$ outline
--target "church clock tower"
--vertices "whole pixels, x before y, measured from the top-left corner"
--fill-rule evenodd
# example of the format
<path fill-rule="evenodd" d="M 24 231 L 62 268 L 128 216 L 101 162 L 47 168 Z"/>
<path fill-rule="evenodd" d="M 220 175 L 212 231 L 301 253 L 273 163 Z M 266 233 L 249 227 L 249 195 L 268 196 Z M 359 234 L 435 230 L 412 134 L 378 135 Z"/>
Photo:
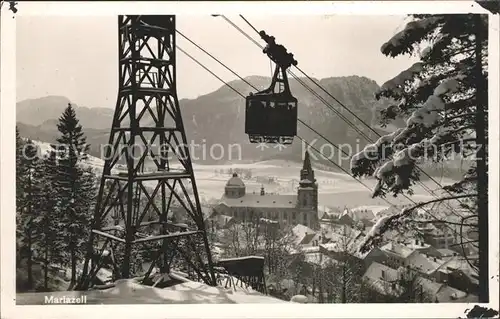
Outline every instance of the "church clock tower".
<path fill-rule="evenodd" d="M 298 191 L 298 208 L 303 209 L 315 210 L 313 211 L 317 212 L 318 208 L 318 188 L 312 167 L 309 154 L 306 150 L 303 165 L 303 167 L 300 173 L 300 179 Z"/>

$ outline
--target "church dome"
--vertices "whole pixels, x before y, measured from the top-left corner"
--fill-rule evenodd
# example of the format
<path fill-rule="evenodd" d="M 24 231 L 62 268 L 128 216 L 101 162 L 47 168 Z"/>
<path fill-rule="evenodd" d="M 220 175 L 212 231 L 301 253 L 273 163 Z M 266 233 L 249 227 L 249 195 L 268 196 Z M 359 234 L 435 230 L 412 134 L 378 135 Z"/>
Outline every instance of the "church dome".
<path fill-rule="evenodd" d="M 228 181 L 226 185 L 226 187 L 245 187 L 245 186 L 244 182 L 240 179 L 236 173 L 233 174 L 233 175 Z"/>

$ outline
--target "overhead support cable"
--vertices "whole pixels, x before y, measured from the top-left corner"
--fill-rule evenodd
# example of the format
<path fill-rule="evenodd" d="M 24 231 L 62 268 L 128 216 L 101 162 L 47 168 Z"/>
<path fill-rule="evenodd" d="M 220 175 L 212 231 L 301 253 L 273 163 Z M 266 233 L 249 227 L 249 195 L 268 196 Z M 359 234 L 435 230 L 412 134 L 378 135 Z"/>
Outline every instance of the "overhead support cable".
<path fill-rule="evenodd" d="M 305 143 L 311 148 L 317 152 L 330 162 L 336 167 L 359 183 L 366 188 L 371 192 L 372 190 L 370 187 L 357 178 L 351 175 L 351 173 L 344 169 L 341 165 L 326 157 L 316 148 L 306 141 L 301 137 L 297 135 L 297 137 Z M 196 63 L 219 80 L 230 88 L 236 93 L 243 98 L 246 98 L 243 94 L 223 80 L 207 67 L 185 51 L 177 46 L 181 52 L 185 54 Z M 298 119 L 299 122 L 305 126 L 310 129 L 316 134 L 325 140 L 332 145 L 336 146 L 323 135 L 304 122 L 302 120 Z M 424 208 L 422 208 L 426 213 L 437 221 L 441 222 L 442 220 L 438 218 L 433 214 Z M 405 194 L 402 196 L 415 205 L 422 205 L 418 204 L 410 198 Z M 380 198 L 385 202 L 391 207 L 395 207 L 395 205 L 391 203 L 385 198 Z M 455 233 L 460 235 L 456 230 L 452 228 L 447 224 L 445 224 L 451 231 Z M 348 154 L 344 151 L 337 147 L 338 150 L 346 154 Z M 219 63 L 224 64 L 220 60 Z M 228 68 L 227 66 L 224 67 Z"/>
<path fill-rule="evenodd" d="M 330 93 L 322 86 L 311 78 L 303 71 L 299 67 L 295 66 L 303 75 L 317 86 L 324 92 L 338 103 L 340 106 L 351 114 L 378 137 L 380 138 L 381 136 L 372 126 L 368 124 L 364 121 Z M 446 189 L 435 179 L 421 168 L 419 166 L 415 166 L 416 169 L 422 173 L 439 187 L 451 196 L 454 196 L 450 191 Z M 223 16 L 225 20 L 238 30 L 241 33 L 248 38 L 254 43 L 261 48 L 263 47 L 256 42 L 253 38 L 240 28 L 227 18 Z M 434 191 L 420 181 L 418 181 L 419 185 L 426 190 L 429 194 L 438 198 Z M 476 214 L 471 208 L 464 204 L 458 199 L 455 200 L 460 204 L 461 207 L 466 207 L 472 214 Z M 252 29 L 260 35 L 256 28 L 245 18 L 241 14 L 240 16 L 243 20 L 252 27 Z M 457 214 L 454 208 L 447 203 L 446 204 L 450 210 L 450 212 L 458 217 L 464 217 Z M 351 122 L 344 121 L 348 124 L 359 133 L 358 128 Z M 368 137 L 363 133 L 362 135 L 368 142 L 373 143 L 374 141 Z M 325 101 L 324 104 L 331 109 L 334 109 L 330 104 Z M 294 76 L 296 79 L 298 78 Z"/>

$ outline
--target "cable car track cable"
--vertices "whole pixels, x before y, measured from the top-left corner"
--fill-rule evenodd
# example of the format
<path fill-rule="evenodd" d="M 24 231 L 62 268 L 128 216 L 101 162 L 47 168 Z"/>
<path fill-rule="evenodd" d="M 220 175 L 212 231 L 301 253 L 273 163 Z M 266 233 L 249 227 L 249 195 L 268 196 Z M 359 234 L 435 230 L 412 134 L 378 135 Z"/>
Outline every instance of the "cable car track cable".
<path fill-rule="evenodd" d="M 359 134 L 365 138 L 368 142 L 372 143 L 373 141 L 361 130 L 351 121 L 344 115 L 330 104 L 320 95 L 309 86 L 290 70 L 286 70 L 291 75 L 314 96 L 317 98 L 333 111 L 333 112 L 349 125 Z M 178 30 L 175 31 L 203 52 L 209 56 L 241 80 L 253 88 L 253 89 L 258 90 L 257 88 L 224 64 L 217 58 L 196 43 Z M 253 42 L 256 43 L 260 48 L 264 48 L 254 40 Z M 270 59 L 271 69 L 272 74 L 272 62 Z M 226 18 L 227 21 L 231 21 L 229 20 Z M 238 26 L 239 31 L 240 30 Z"/>
<path fill-rule="evenodd" d="M 329 108 L 333 111 L 359 134 L 365 138 L 368 142 L 373 143 L 373 140 L 369 137 L 363 132 L 353 123 L 337 110 L 315 91 L 290 70 L 287 70 L 294 78 L 312 94 L 321 101 Z M 240 76 L 230 68 L 223 63 L 218 59 L 204 49 L 179 31 L 177 32 L 191 43 L 206 54 L 208 55 L 228 70 L 247 84 L 256 90 L 258 90 L 255 86 L 250 83 Z M 297 121 L 308 127 L 311 130 L 327 141 L 336 148 L 340 150 L 336 145 L 332 143 L 321 134 L 312 128 L 307 124 L 298 118 L 297 117 Z M 418 183 L 423 189 L 436 198 L 440 198 L 429 188 L 423 182 L 419 181 Z M 461 216 L 454 212 L 453 208 L 447 203 L 445 203 L 454 215 L 461 218 Z M 215 76 L 224 83 L 226 83 L 212 72 L 200 64 L 204 68 Z M 235 25 L 230 20 L 224 17 L 228 21 L 233 25 Z M 252 41 L 257 45 L 262 48 L 256 41 Z M 245 32 L 236 26 L 240 32 Z M 245 33 L 249 39 L 253 39 L 250 36 Z M 238 94 L 245 98 L 244 96 L 235 90 Z M 349 155 L 344 152 L 345 156 L 350 156 Z M 196 59 L 195 63 L 199 63 Z M 340 103 L 344 108 L 347 108 Z M 309 79 L 314 82 L 310 77 Z M 228 85 L 230 87 L 234 90 L 235 89 Z"/>
<path fill-rule="evenodd" d="M 339 111 L 337 110 L 332 106 L 320 95 L 309 86 L 291 71 L 288 71 L 296 81 L 307 89 L 311 94 L 317 98 L 326 105 L 338 116 L 359 134 L 363 137 L 368 141 L 370 141 L 370 139 L 363 131 L 358 128 L 347 118 Z"/>
<path fill-rule="evenodd" d="M 176 30 L 179 34 L 203 52 L 209 56 L 216 61 L 226 69 L 255 90 L 259 90 L 256 87 L 234 71 L 210 53 L 197 44 L 192 40 L 181 32 Z M 205 69 L 222 82 L 230 87 L 231 89 L 244 98 L 246 97 L 224 81 L 214 73 L 189 54 L 184 50 L 178 46 L 179 50 L 188 56 L 194 61 Z M 318 93 L 313 90 L 308 86 L 299 78 L 293 74 L 297 81 L 307 89 L 316 97 L 324 100 Z M 306 123 L 300 119 L 297 120 L 321 137 L 326 139 L 323 135 Z M 337 150 L 341 151 L 344 155 L 349 156 L 349 154 L 341 149 L 335 144 L 330 142 Z M 339 115 L 343 116 L 339 111 L 334 109 Z M 363 134 L 365 133 L 359 130 L 358 134 Z M 345 120 L 348 121 L 348 119 Z"/>
<path fill-rule="evenodd" d="M 177 45 L 177 49 L 179 49 L 183 53 L 208 72 L 235 92 L 243 98 L 246 96 L 240 92 L 222 79 L 207 67 L 200 62 L 195 58 Z M 328 141 L 323 135 L 306 123 L 300 119 L 297 120 L 322 138 Z M 342 151 L 344 155 L 349 156 L 349 154 L 341 149 L 335 144 L 331 143 L 337 150 Z M 241 79 L 244 79 L 221 62 L 217 60 L 218 61 L 234 74 Z M 244 82 L 255 89 L 257 89 L 253 85 L 246 81 Z M 217 59 L 214 57 L 204 50 L 203 51 L 207 54 L 209 54 L 212 58 Z"/>
<path fill-rule="evenodd" d="M 239 27 L 226 17 L 223 15 L 221 15 L 222 18 L 236 29 L 242 33 L 245 37 L 258 46 L 262 49 L 265 48 L 261 45 L 255 40 L 245 32 Z M 252 29 L 256 30 L 255 28 Z M 257 32 L 258 34 L 258 31 Z"/>
<path fill-rule="evenodd" d="M 342 113 L 337 110 L 322 97 L 316 92 L 311 88 L 303 82 L 299 84 L 301 84 L 328 107 L 355 130 L 359 134 L 365 138 L 368 142 L 373 143 L 366 134 L 356 127 L 356 125 L 346 118 Z M 227 22 L 241 33 L 248 39 L 256 45 L 261 49 L 265 48 L 233 22 L 223 15 L 219 15 Z M 245 22 L 251 26 L 253 30 L 259 34 L 258 30 L 245 18 L 241 14 L 240 16 Z M 298 76 L 294 74 L 290 69 L 286 71 L 293 76 L 299 83 L 301 81 Z M 248 84 L 257 90 L 254 86 L 250 85 L 247 81 L 243 80 Z M 310 77 L 309 80 L 314 82 Z M 222 63 L 216 59 L 219 63 L 223 64 Z M 337 102 L 339 101 L 334 98 Z"/>
<path fill-rule="evenodd" d="M 233 87 L 227 83 L 213 72 L 207 67 L 200 62 L 195 58 L 189 54 L 187 52 L 177 45 L 176 44 L 176 49 L 177 49 L 183 53 L 204 69 L 215 77 L 220 81 L 222 82 L 231 89 L 238 94 L 244 98 L 246 97 Z"/>
<path fill-rule="evenodd" d="M 177 49 L 178 49 L 187 56 L 204 69 L 219 80 L 230 88 L 236 93 L 243 98 L 246 96 L 240 92 L 218 76 L 206 66 L 200 62 L 194 57 L 181 48 L 177 44 Z M 354 177 L 346 170 L 332 160 L 323 156 L 326 159 L 340 169 L 346 174 L 351 177 L 359 183 L 366 187 L 368 190 L 372 191 L 370 187 L 358 179 Z M 300 122 L 310 129 L 314 131 L 318 135 L 333 145 L 328 139 L 304 122 L 301 119 Z M 296 136 L 300 139 L 313 149 L 319 152 L 316 148 L 299 136 Z M 385 199 L 384 199 L 386 202 L 392 206 L 396 206 Z M 347 153 L 344 154 L 348 155 Z"/>
<path fill-rule="evenodd" d="M 341 119 L 349 125 L 369 143 L 375 142 L 369 137 L 354 124 L 341 113 L 337 110 L 320 95 L 310 87 L 306 84 L 296 75 L 290 70 L 286 70 L 290 74 L 312 94 L 338 115 Z M 375 131 L 374 131 L 372 127 L 367 124 L 362 120 L 355 114 L 344 105 L 340 101 L 330 94 L 311 78 L 305 74 L 302 70 L 299 70 L 311 81 L 322 88 L 329 95 L 339 104 L 358 119 L 379 137 L 382 136 Z M 224 16 L 222 16 L 225 20 L 251 41 L 255 44 L 261 49 L 264 47 L 261 45 L 249 35 L 230 20 Z M 419 180 L 419 185 L 432 196 L 439 198 L 434 191 L 420 181 Z M 444 188 L 429 175 L 419 167 L 417 165 L 416 169 L 421 171 L 441 188 Z M 257 30 L 251 23 L 241 15 L 240 15 L 244 21 L 252 27 L 252 29 Z M 454 210 L 447 202 L 446 204 L 452 213 Z M 461 217 L 457 213 L 456 216 Z M 459 201 L 460 205 L 462 203 Z"/>
<path fill-rule="evenodd" d="M 318 83 L 317 83 L 310 77 L 301 69 L 297 66 L 295 66 L 302 74 L 317 86 L 351 114 L 370 130 L 376 134 L 380 139 L 381 135 L 370 126 L 330 93 L 325 89 Z M 443 187 L 439 182 L 426 172 L 420 167 L 416 165 L 415 168 L 422 173 L 433 182 L 443 190 L 451 196 L 455 196 L 451 192 Z M 261 48 L 263 47 L 256 42 L 253 38 L 227 18 L 225 16 L 221 16 L 227 21 L 241 33 Z M 430 194 L 438 199 L 438 195 L 427 186 L 424 186 L 423 182 L 419 181 L 418 183 Z M 459 199 L 454 199 L 459 203 L 461 207 L 466 207 L 472 214 L 476 214 L 469 206 L 462 203 Z M 450 210 L 450 213 L 462 218 L 459 214 L 455 212 L 453 207 L 447 203 L 446 204 Z M 256 31 L 260 35 L 256 28 L 245 18 L 241 14 L 240 17 Z M 369 140 L 367 141 L 373 144 L 373 141 Z M 287 71 L 292 74 L 290 70 Z"/>
<path fill-rule="evenodd" d="M 196 43 L 188 37 L 176 29 L 176 32 L 200 50 L 209 56 L 216 61 L 221 65 L 224 67 L 234 75 L 238 77 L 241 80 L 256 90 L 258 89 L 250 83 L 245 79 L 228 67 L 217 58 Z M 188 54 L 184 52 L 187 56 Z"/>
<path fill-rule="evenodd" d="M 181 51 L 206 70 L 213 75 L 223 83 L 228 86 L 239 95 L 244 98 L 246 97 L 234 88 L 228 84 L 196 59 L 181 49 Z M 344 172 L 346 174 L 364 186 L 369 190 L 372 191 L 370 187 L 365 184 L 358 179 L 351 175 L 348 171 L 343 169 L 340 165 L 325 157 L 329 161 Z M 426 209 L 422 208 L 425 212 L 437 221 L 442 223 L 442 220 L 438 218 L 433 214 Z M 403 192 L 402 196 L 415 205 L 419 205 L 410 198 L 405 194 Z M 450 225 L 445 223 L 445 226 L 455 233 L 462 237 L 462 235 L 454 229 L 449 226 Z M 309 143 L 307 143 L 304 139 L 297 135 L 297 137 L 303 141 L 311 147 L 322 155 L 320 152 Z M 316 134 L 328 142 L 333 145 L 328 139 L 318 132 L 314 130 Z M 390 206 L 395 207 L 397 206 L 389 202 L 385 197 L 380 198 L 385 201 Z M 309 125 L 305 124 L 302 120 L 298 119 L 299 123 L 300 122 L 309 128 L 312 129 Z M 462 218 L 462 216 L 457 215 L 457 216 Z M 219 63 L 223 64 L 222 62 L 218 61 Z M 430 193 L 430 194 L 435 196 L 434 194 Z M 231 70 L 232 73 L 236 73 L 234 72 Z M 229 68 L 224 65 L 224 67 Z"/>
<path fill-rule="evenodd" d="M 351 114 L 363 124 L 380 138 L 382 136 L 365 122 L 330 93 L 318 83 L 316 82 L 310 77 L 301 69 L 297 66 L 295 66 L 302 74 L 317 86 Z M 429 174 L 419 166 L 415 166 L 417 170 L 421 172 L 428 178 L 437 185 L 443 190 L 451 196 L 454 196 L 450 191 L 446 189 L 436 180 Z M 431 190 L 428 186 L 424 186 L 423 182 L 419 181 L 419 184 L 428 192 L 432 195 L 438 197 L 433 190 Z M 466 207 L 472 214 L 476 214 L 472 210 L 468 205 L 464 205 L 459 199 L 454 199 L 459 203 L 461 207 Z M 254 30 L 255 30 L 258 35 L 259 33 L 257 30 L 247 19 L 240 15 L 241 18 Z M 454 212 L 454 208 L 450 204 L 446 203 L 446 204 L 450 210 L 450 212 L 459 217 L 463 217 Z M 241 32 L 245 32 L 240 29 L 241 28 L 236 28 Z M 248 35 L 246 35 L 247 38 L 252 38 Z M 367 140 L 371 143 L 374 141 Z M 289 69 L 289 72 L 293 75 Z M 230 24 L 234 25 L 233 23 Z"/>
<path fill-rule="evenodd" d="M 296 136 L 305 143 L 311 148 L 317 152 L 334 165 L 350 177 L 359 183 L 372 192 L 372 189 L 360 180 L 351 175 L 350 173 L 332 160 L 326 157 L 318 150 L 313 146 L 298 135 Z M 239 95 L 244 98 L 246 97 L 243 94 L 227 83 L 195 58 L 182 49 L 177 46 L 179 50 L 215 77 L 220 81 L 226 85 Z M 424 208 L 421 209 L 423 210 L 438 222 L 442 222 L 442 220 L 438 218 L 433 214 Z M 384 197 L 380 198 L 385 202 L 391 207 L 396 208 L 396 205 L 391 203 Z M 404 193 L 402 195 L 409 201 L 415 205 L 419 205 Z M 449 228 L 453 232 L 461 236 L 457 231 L 447 224 L 445 222 L 445 226 Z M 328 142 L 333 145 L 328 139 L 318 132 L 315 133 Z M 311 127 L 300 120 L 298 120 L 309 128 Z"/>
<path fill-rule="evenodd" d="M 256 33 L 260 33 L 259 32 L 244 16 L 240 14 L 240 17 L 253 29 Z"/>

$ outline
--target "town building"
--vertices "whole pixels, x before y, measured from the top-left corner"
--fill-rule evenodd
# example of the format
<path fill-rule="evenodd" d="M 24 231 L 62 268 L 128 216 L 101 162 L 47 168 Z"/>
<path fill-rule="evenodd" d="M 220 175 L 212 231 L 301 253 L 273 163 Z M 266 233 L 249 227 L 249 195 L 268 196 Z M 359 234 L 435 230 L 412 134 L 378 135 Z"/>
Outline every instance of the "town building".
<path fill-rule="evenodd" d="M 373 261 L 364 274 L 363 279 L 370 285 L 370 289 L 382 295 L 391 296 L 395 299 L 409 290 L 413 290 L 416 301 L 424 302 L 447 303 L 458 303 L 477 302 L 478 298 L 475 294 L 455 288 L 447 284 L 434 281 L 426 278 L 417 273 L 409 273 L 405 267 L 400 267 L 396 269 L 390 267 Z M 415 278 L 405 284 L 403 278 L 409 275 L 408 279 Z"/>
<path fill-rule="evenodd" d="M 299 186 L 296 195 L 267 194 L 263 186 L 259 194 L 248 193 L 244 182 L 236 173 L 229 179 L 225 187 L 225 191 L 220 202 L 214 209 L 215 213 L 230 216 L 242 221 L 252 220 L 255 218 L 262 218 L 277 221 L 280 226 L 301 224 L 313 229 L 319 229 L 318 212 L 318 185 L 315 178 L 310 159 L 309 153 L 306 152 L 300 176 Z"/>
<path fill-rule="evenodd" d="M 366 209 L 354 209 L 344 208 L 343 212 L 324 212 L 321 218 L 321 222 L 325 224 L 330 224 L 345 225 L 353 228 L 365 230 L 370 229 L 375 223 L 376 217 L 372 210 Z"/>
<path fill-rule="evenodd" d="M 392 268 L 396 269 L 401 266 L 407 266 L 409 257 L 416 251 L 402 244 L 393 242 L 390 242 L 379 248 L 386 254 L 387 258 L 385 264 Z"/>

